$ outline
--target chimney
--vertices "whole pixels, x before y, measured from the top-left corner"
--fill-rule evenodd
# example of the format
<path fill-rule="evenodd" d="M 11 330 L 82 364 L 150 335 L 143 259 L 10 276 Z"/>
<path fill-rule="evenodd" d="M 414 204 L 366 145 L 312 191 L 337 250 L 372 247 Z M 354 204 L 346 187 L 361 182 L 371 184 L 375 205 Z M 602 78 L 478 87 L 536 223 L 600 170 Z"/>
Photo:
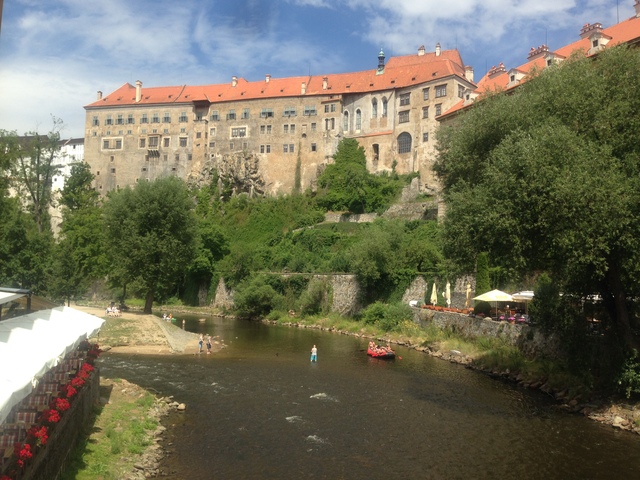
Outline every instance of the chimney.
<path fill-rule="evenodd" d="M 465 66 L 465 76 L 466 80 L 470 82 L 474 82 L 474 70 L 472 66 Z"/>
<path fill-rule="evenodd" d="M 231 82 L 232 87 L 236 87 L 237 83 L 237 76 L 232 76 L 232 84 Z"/>
<path fill-rule="evenodd" d="M 636 0 L 634 4 L 635 11 L 636 13 L 636 17 L 640 18 L 640 0 Z"/>
<path fill-rule="evenodd" d="M 328 88 L 328 77 L 324 76 L 322 80 L 322 89 L 325 90 Z"/>
<path fill-rule="evenodd" d="M 271 75 L 270 74 L 266 74 L 265 78 L 265 82 L 268 83 L 270 82 Z"/>
<path fill-rule="evenodd" d="M 301 95 L 302 95 L 306 94 L 306 82 L 302 82 L 301 87 Z"/>
<path fill-rule="evenodd" d="M 103 92 L 101 91 L 97 91 L 97 100 L 101 100 L 103 95 Z"/>
<path fill-rule="evenodd" d="M 421 45 L 418 50 L 418 56 L 424 56 L 425 54 L 425 49 L 424 45 Z"/>
<path fill-rule="evenodd" d="M 583 26 L 583 27 L 580 32 L 580 38 L 583 39 L 587 38 L 593 33 L 602 31 L 602 24 L 600 23 L 588 24 L 588 23 Z M 636 12 L 638 9 L 637 4 L 636 6 Z"/>
<path fill-rule="evenodd" d="M 435 54 L 436 56 L 440 56 L 441 52 L 441 47 L 440 43 L 437 43 L 435 49 Z"/>
<path fill-rule="evenodd" d="M 141 99 L 142 95 L 142 82 L 139 80 L 137 80 L 136 83 L 136 95 L 135 99 L 136 103 L 139 103 Z"/>

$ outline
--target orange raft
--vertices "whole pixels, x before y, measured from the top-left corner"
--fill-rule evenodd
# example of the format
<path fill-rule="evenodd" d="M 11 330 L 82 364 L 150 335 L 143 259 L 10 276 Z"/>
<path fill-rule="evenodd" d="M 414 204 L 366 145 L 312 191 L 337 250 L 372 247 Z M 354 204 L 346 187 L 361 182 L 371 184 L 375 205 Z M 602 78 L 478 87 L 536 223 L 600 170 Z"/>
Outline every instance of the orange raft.
<path fill-rule="evenodd" d="M 367 355 L 375 358 L 388 359 L 394 359 L 396 355 L 394 351 L 378 347 L 374 349 L 370 348 L 367 349 Z"/>

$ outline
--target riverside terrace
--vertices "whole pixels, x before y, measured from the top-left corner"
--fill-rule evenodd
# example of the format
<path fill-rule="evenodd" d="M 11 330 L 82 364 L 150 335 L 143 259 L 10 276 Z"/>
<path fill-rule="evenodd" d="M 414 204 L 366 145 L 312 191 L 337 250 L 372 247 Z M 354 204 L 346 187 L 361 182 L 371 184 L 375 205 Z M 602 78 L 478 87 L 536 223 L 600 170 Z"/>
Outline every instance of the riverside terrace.
<path fill-rule="evenodd" d="M 4 368 L 0 374 L 0 383 L 3 387 L 0 391 L 0 480 L 24 480 L 42 478 L 55 478 L 64 465 L 64 460 L 76 443 L 82 426 L 90 419 L 93 407 L 98 399 L 99 376 L 92 365 L 100 352 L 96 345 L 90 345 L 86 340 L 98 332 L 104 320 L 67 307 L 59 307 L 51 310 L 37 312 L 0 322 L 0 364 L 11 367 Z"/>

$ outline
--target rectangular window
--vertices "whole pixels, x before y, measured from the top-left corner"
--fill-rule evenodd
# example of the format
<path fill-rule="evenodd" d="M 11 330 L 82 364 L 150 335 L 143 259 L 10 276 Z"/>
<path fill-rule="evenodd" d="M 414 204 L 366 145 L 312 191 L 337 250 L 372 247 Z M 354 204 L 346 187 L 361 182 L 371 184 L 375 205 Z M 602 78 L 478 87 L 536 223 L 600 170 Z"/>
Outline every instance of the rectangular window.
<path fill-rule="evenodd" d="M 159 137 L 155 136 L 152 136 L 148 138 L 148 144 L 149 148 L 153 149 L 157 149 L 159 144 Z"/>
<path fill-rule="evenodd" d="M 93 116 L 92 125 L 93 126 L 99 126 L 99 121 L 98 116 Z"/>
<path fill-rule="evenodd" d="M 248 142 L 243 142 L 242 146 L 243 150 L 248 150 Z"/>
<path fill-rule="evenodd" d="M 246 135 L 246 127 L 238 127 L 236 128 L 232 128 L 231 131 L 231 136 L 232 138 L 241 137 L 245 137 Z"/>
<path fill-rule="evenodd" d="M 144 138 L 140 138 L 139 143 L 139 147 L 141 148 L 145 148 L 146 146 L 146 139 Z"/>
<path fill-rule="evenodd" d="M 262 119 L 263 118 L 270 118 L 274 116 L 272 108 L 263 108 L 260 115 Z"/>
<path fill-rule="evenodd" d="M 272 125 L 267 125 L 267 134 L 271 134 L 272 132 Z"/>
<path fill-rule="evenodd" d="M 249 119 L 250 117 L 250 109 L 248 108 L 244 108 L 243 111 L 242 115 L 242 119 Z"/>
<path fill-rule="evenodd" d="M 329 113 L 329 104 L 325 104 L 324 107 L 324 111 L 325 113 Z"/>
<path fill-rule="evenodd" d="M 283 144 L 283 153 L 288 153 L 288 144 Z"/>
<path fill-rule="evenodd" d="M 110 147 L 110 141 L 108 140 L 103 140 L 103 149 L 109 149 Z"/>
<path fill-rule="evenodd" d="M 152 123 L 160 123 L 159 115 L 158 113 L 154 113 L 152 116 Z"/>
<path fill-rule="evenodd" d="M 105 125 L 111 125 L 113 124 L 112 115 L 108 114 L 106 119 L 105 121 Z"/>
<path fill-rule="evenodd" d="M 209 146 L 210 148 L 214 148 L 215 147 L 215 143 L 217 142 L 213 141 L 211 142 L 209 142 Z"/>
<path fill-rule="evenodd" d="M 316 152 L 317 150 L 316 143 L 312 143 L 311 146 L 311 150 L 312 152 Z"/>
<path fill-rule="evenodd" d="M 163 118 L 163 123 L 171 123 L 170 114 L 167 112 L 165 112 Z"/>
<path fill-rule="evenodd" d="M 400 102 L 400 106 L 403 106 L 410 105 L 410 93 L 404 93 L 406 94 L 402 94 L 399 96 Z"/>
<path fill-rule="evenodd" d="M 423 142 L 428 142 L 429 138 L 429 133 L 427 132 L 423 132 Z"/>
<path fill-rule="evenodd" d="M 124 123 L 124 119 L 122 114 L 118 114 L 116 120 L 116 124 L 119 125 L 123 125 Z"/>
<path fill-rule="evenodd" d="M 226 116 L 226 120 L 236 120 L 236 117 L 235 110 L 232 109 L 231 111 L 230 109 Z"/>
<path fill-rule="evenodd" d="M 134 118 L 133 114 L 128 114 L 127 120 L 127 124 L 134 124 Z"/>
<path fill-rule="evenodd" d="M 174 159 L 177 162 L 179 162 L 180 158 L 179 154 L 175 154 Z"/>
<path fill-rule="evenodd" d="M 437 104 L 435 107 L 435 115 L 436 117 L 440 115 L 441 115 L 442 111 L 441 110 L 442 106 L 441 104 Z"/>
<path fill-rule="evenodd" d="M 317 115 L 317 111 L 315 106 L 305 106 L 304 109 L 304 115 L 307 116 Z"/>
<path fill-rule="evenodd" d="M 115 144 L 115 149 L 122 149 L 122 140 L 120 139 L 116 139 Z"/>
<path fill-rule="evenodd" d="M 427 87 L 423 89 L 423 100 L 429 100 L 430 90 L 430 89 L 431 88 Z"/>
<path fill-rule="evenodd" d="M 283 130 L 285 134 L 288 134 L 289 125 L 288 124 L 284 124 L 286 125 L 283 125 L 283 129 L 285 130 Z"/>
<path fill-rule="evenodd" d="M 116 169 L 115 168 L 111 168 L 111 173 L 114 174 L 116 173 Z"/>
<path fill-rule="evenodd" d="M 182 147 L 186 147 L 187 145 L 187 138 L 185 137 L 180 137 L 179 140 L 179 146 Z"/>
<path fill-rule="evenodd" d="M 260 128 L 260 134 L 265 134 L 266 132 L 266 127 L 265 125 L 261 125 Z"/>
<path fill-rule="evenodd" d="M 409 110 L 407 110 L 399 112 L 399 117 L 398 119 L 399 123 L 405 123 L 409 122 Z"/>
<path fill-rule="evenodd" d="M 263 154 L 265 153 L 265 145 L 260 145 L 260 153 Z"/>
<path fill-rule="evenodd" d="M 292 116 L 296 116 L 296 111 L 295 107 L 285 107 L 285 108 L 283 112 L 283 116 L 291 117 Z"/>
<path fill-rule="evenodd" d="M 230 142 L 229 147 L 230 150 L 233 150 L 234 148 L 234 143 L 232 142 Z"/>
<path fill-rule="evenodd" d="M 290 132 L 291 134 L 295 134 L 296 126 L 295 124 L 291 124 L 290 127 Z"/>
<path fill-rule="evenodd" d="M 179 122 L 187 122 L 187 113 L 185 112 L 181 112 L 179 119 Z"/>
<path fill-rule="evenodd" d="M 163 147 L 167 148 L 168 147 L 170 146 L 170 137 L 166 137 L 164 138 L 163 139 Z"/>
<path fill-rule="evenodd" d="M 289 147 L 289 151 L 290 153 L 294 153 L 294 144 L 290 144 Z"/>
<path fill-rule="evenodd" d="M 462 85 L 458 85 L 458 97 L 460 98 L 464 98 L 465 87 Z"/>
<path fill-rule="evenodd" d="M 196 132 L 196 138 L 199 139 L 202 137 L 202 132 Z"/>
<path fill-rule="evenodd" d="M 336 110 L 336 104 L 334 103 L 330 105 L 330 110 L 331 112 L 335 112 Z"/>
<path fill-rule="evenodd" d="M 147 124 L 148 122 L 148 117 L 146 113 L 144 114 L 142 114 L 140 121 L 141 124 Z"/>
<path fill-rule="evenodd" d="M 427 106 L 422 108 L 422 118 L 425 119 L 429 117 L 429 107 Z"/>
<path fill-rule="evenodd" d="M 142 167 L 141 170 L 142 172 L 146 172 L 147 171 L 147 167 Z"/>
<path fill-rule="evenodd" d="M 165 162 L 168 161 L 168 154 L 164 154 L 163 157 L 163 159 Z"/>
<path fill-rule="evenodd" d="M 266 147 L 266 153 L 270 153 L 271 149 L 270 148 L 270 144 L 267 144 Z"/>
<path fill-rule="evenodd" d="M 438 98 L 445 97 L 447 94 L 447 86 L 446 84 L 444 85 L 440 85 L 435 87 L 435 97 Z"/>
<path fill-rule="evenodd" d="M 219 121 L 219 113 L 216 109 L 215 111 L 212 111 L 210 117 L 210 121 Z"/>
<path fill-rule="evenodd" d="M 316 131 L 316 123 L 314 122 L 312 123 L 311 124 L 311 131 L 314 132 Z"/>
<path fill-rule="evenodd" d="M 190 152 L 187 156 L 187 160 L 190 161 L 192 160 L 192 155 Z"/>

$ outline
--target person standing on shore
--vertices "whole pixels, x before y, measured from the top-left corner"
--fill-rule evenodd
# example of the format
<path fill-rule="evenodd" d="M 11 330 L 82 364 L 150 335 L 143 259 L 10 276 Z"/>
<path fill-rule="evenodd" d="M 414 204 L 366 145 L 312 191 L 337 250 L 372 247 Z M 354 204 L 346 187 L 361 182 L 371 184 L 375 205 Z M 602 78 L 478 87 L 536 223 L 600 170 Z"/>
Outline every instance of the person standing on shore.
<path fill-rule="evenodd" d="M 199 348 L 199 352 L 197 353 L 201 354 L 203 349 L 204 337 L 202 333 L 199 336 L 199 343 L 198 341 Z"/>
<path fill-rule="evenodd" d="M 206 340 L 207 354 L 211 354 L 212 340 L 211 335 L 208 334 L 206 338 Z"/>
<path fill-rule="evenodd" d="M 314 344 L 311 350 L 311 354 L 310 361 L 313 362 L 317 362 L 317 348 L 315 344 Z"/>

